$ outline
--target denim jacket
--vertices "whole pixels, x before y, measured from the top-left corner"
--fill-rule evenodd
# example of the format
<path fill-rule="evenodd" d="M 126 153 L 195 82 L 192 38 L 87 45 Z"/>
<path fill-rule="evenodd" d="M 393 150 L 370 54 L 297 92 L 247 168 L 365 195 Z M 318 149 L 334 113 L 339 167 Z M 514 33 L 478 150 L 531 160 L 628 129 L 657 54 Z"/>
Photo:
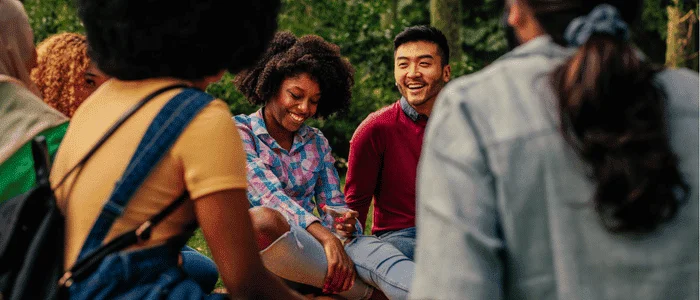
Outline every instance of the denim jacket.
<path fill-rule="evenodd" d="M 546 35 L 520 46 L 480 72 L 454 80 L 445 87 L 439 97 L 427 128 L 418 177 L 416 275 L 412 292 L 413 299 L 698 299 L 698 146 L 698 74 L 685 70 L 665 70 L 654 79 L 666 93 L 668 131 L 671 148 L 678 156 L 680 170 L 691 189 L 690 200 L 680 206 L 676 217 L 649 234 L 612 234 L 604 228 L 592 204 L 595 183 L 587 176 L 589 168 L 563 138 L 559 131 L 557 102 L 550 85 L 549 74 L 573 52 L 556 44 Z"/>

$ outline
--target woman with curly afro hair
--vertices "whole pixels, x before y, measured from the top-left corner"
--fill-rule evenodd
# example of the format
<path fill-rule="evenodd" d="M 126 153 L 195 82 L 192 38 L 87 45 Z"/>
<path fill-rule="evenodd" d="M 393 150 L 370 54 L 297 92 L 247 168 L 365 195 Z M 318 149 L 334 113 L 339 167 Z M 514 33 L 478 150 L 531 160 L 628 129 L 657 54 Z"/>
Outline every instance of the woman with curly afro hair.
<path fill-rule="evenodd" d="M 68 117 L 72 117 L 79 105 L 109 77 L 101 72 L 90 59 L 87 53 L 88 48 L 86 36 L 75 33 L 60 33 L 47 38 L 37 46 L 37 57 L 38 63 L 31 73 L 31 79 L 38 87 L 45 102 Z"/>
<path fill-rule="evenodd" d="M 304 122 L 310 118 L 323 118 L 347 108 L 351 98 L 354 70 L 350 63 L 340 55 L 339 47 L 312 34 L 298 38 L 288 32 L 277 33 L 262 57 L 254 66 L 239 73 L 233 82 L 251 103 L 262 105 L 261 109 L 250 115 L 238 115 L 234 119 L 247 153 L 248 196 L 253 207 L 250 212 L 262 258 L 267 268 L 277 275 L 306 290 L 310 284 L 314 293 L 336 294 L 349 299 L 369 299 L 375 286 L 391 299 L 403 299 L 407 297 L 413 275 L 413 263 L 394 247 L 379 240 L 373 236 L 363 236 L 357 212 L 347 209 L 328 141 L 318 129 L 307 126 Z M 318 211 L 320 218 L 313 214 Z"/>

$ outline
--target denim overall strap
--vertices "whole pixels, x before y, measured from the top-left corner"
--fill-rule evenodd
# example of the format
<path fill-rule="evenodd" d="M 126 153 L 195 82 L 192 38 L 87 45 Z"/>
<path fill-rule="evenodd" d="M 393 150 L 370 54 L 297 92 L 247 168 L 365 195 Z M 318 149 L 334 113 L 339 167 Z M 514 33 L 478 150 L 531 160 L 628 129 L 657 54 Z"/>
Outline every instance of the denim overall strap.
<path fill-rule="evenodd" d="M 201 91 L 189 88 L 184 90 L 168 102 L 159 112 L 146 131 L 122 177 L 117 183 L 109 199 L 103 208 L 91 230 L 81 250 L 78 259 L 82 258 L 93 250 L 99 248 L 114 222 L 123 212 L 126 205 L 157 164 L 177 139 L 180 134 L 199 111 L 212 101 L 213 97 Z"/>

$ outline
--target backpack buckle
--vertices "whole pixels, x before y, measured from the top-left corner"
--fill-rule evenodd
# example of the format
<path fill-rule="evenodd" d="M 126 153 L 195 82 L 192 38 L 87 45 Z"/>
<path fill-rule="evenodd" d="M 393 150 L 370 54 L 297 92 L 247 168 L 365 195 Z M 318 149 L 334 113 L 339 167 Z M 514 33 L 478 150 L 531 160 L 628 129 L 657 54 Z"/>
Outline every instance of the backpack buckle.
<path fill-rule="evenodd" d="M 63 286 L 67 288 L 69 288 L 73 283 L 73 274 L 69 271 L 67 272 L 65 272 L 63 276 L 60 278 L 58 282 L 59 286 Z"/>

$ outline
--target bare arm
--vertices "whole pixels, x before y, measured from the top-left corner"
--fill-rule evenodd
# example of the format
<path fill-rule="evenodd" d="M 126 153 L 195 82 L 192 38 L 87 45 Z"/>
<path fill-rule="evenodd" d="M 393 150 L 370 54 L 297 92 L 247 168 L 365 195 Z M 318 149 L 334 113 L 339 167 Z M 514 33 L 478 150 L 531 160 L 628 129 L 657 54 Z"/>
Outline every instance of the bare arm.
<path fill-rule="evenodd" d="M 248 212 L 248 204 L 245 189 L 232 189 L 206 195 L 194 200 L 195 213 L 207 243 L 211 249 L 212 255 L 226 287 L 232 298 L 297 299 L 304 299 L 302 296 L 287 288 L 281 280 L 265 269 L 259 256 L 257 247 L 254 240 L 251 222 Z"/>
<path fill-rule="evenodd" d="M 328 263 L 328 269 L 323 289 L 327 293 L 337 293 L 348 290 L 354 284 L 355 276 L 354 264 L 345 251 L 343 245 L 339 239 L 335 237 L 332 233 L 318 222 L 314 222 L 305 229 L 320 242 L 324 249 Z"/>

